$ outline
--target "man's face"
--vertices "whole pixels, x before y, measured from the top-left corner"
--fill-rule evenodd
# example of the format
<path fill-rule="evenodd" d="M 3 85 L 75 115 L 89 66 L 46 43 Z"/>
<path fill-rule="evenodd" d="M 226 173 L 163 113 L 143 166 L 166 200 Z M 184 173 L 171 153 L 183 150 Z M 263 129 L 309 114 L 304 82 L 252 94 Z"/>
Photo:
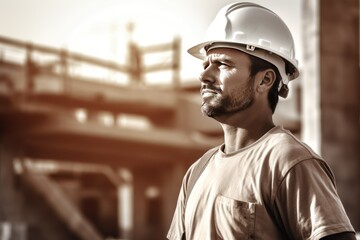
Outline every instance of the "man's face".
<path fill-rule="evenodd" d="M 254 98 L 253 83 L 254 85 L 254 78 L 250 77 L 250 72 L 251 62 L 247 54 L 237 50 L 226 48 L 216 48 L 209 51 L 207 59 L 203 64 L 204 70 L 200 76 L 202 104 L 201 109 L 204 115 L 211 117 L 218 117 L 226 115 L 230 115 L 244 110 L 250 107 Z"/>

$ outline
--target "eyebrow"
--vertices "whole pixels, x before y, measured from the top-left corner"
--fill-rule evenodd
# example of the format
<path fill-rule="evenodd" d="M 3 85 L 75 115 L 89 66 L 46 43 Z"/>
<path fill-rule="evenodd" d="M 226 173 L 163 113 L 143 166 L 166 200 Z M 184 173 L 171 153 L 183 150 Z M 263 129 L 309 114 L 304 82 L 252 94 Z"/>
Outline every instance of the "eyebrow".
<path fill-rule="evenodd" d="M 209 57 L 203 62 L 203 66 L 205 66 L 211 62 L 221 62 L 227 64 L 234 64 L 234 62 L 228 57 L 222 54 L 215 54 L 213 55 L 209 55 Z"/>

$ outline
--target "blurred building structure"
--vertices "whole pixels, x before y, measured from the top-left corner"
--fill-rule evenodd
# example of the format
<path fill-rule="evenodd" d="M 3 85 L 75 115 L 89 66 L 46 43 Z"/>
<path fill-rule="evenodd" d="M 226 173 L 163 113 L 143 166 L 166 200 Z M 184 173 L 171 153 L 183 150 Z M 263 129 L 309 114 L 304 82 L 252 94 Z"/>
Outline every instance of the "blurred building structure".
<path fill-rule="evenodd" d="M 360 101 L 360 63 L 359 40 L 359 1 L 353 0 L 338 1 L 334 0 L 304 0 L 303 4 L 304 64 L 302 71 L 302 139 L 320 153 L 330 165 L 336 177 L 338 191 L 347 212 L 356 230 L 360 230 L 360 211 L 358 204 L 360 197 Z"/>
<path fill-rule="evenodd" d="M 1 51 L 0 77 L 1 81 L 1 158 L 0 217 L 3 239 L 20 226 L 19 231 L 30 239 L 103 239 L 107 237 L 130 239 L 157 239 L 164 235 L 175 204 L 179 184 L 186 168 L 206 149 L 219 141 L 218 137 L 207 137 L 206 133 L 216 133 L 218 126 L 214 123 L 204 121 L 196 106 L 198 92 L 195 86 L 179 86 L 179 60 L 180 42 L 178 38 L 171 43 L 141 48 L 134 44 L 130 45 L 131 53 L 137 55 L 131 57 L 131 65 L 127 66 L 60 50 L 0 37 Z M 146 84 L 145 73 L 170 69 L 172 78 L 169 84 Z M 169 62 L 148 65 L 140 64 L 144 54 L 171 51 L 172 57 Z"/>
<path fill-rule="evenodd" d="M 189 166 L 209 148 L 222 142 L 222 131 L 216 122 L 202 116 L 200 111 L 199 82 L 185 82 L 180 79 L 180 39 L 176 38 L 170 43 L 142 47 L 133 42 L 129 43 L 129 61 L 124 65 L 63 50 L 24 42 L 0 36 L 0 239 L 34 239 L 38 240 L 47 239 L 128 239 L 135 240 L 164 239 L 172 217 L 183 175 Z M 356 0 L 347 0 L 345 4 L 334 1 L 316 1 L 304 0 L 304 41 L 306 52 L 304 68 L 301 81 L 293 82 L 288 100 L 281 100 L 275 115 L 275 121 L 289 129 L 321 152 L 332 166 L 337 177 L 339 191 L 355 228 L 359 229 L 359 213 L 356 206 L 359 198 L 359 120 L 359 6 Z M 170 80 L 164 84 L 147 82 L 148 73 L 167 72 Z M 167 62 L 157 62 L 146 55 L 168 54 Z"/>

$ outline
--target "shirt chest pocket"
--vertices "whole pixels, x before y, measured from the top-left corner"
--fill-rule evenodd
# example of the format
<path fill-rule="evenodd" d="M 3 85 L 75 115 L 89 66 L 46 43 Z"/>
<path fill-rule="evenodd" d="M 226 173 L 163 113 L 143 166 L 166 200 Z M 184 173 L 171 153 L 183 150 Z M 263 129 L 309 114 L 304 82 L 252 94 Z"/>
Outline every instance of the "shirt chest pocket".
<path fill-rule="evenodd" d="M 214 216 L 217 238 L 218 239 L 224 239 L 228 240 L 237 239 L 254 239 L 255 221 L 255 210 L 256 204 L 252 203 L 244 202 L 228 198 L 224 196 L 220 195 L 216 198 L 214 210 Z"/>

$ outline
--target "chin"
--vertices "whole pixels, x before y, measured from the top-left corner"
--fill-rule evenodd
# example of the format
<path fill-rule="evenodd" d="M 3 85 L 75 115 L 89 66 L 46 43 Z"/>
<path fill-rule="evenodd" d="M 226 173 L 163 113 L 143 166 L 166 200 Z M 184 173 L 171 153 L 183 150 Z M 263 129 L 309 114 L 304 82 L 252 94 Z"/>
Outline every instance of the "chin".
<path fill-rule="evenodd" d="M 207 105 L 203 105 L 201 108 L 202 114 L 205 116 L 214 118 L 215 117 L 222 115 L 224 113 L 221 110 Z"/>
<path fill-rule="evenodd" d="M 214 113 L 212 110 L 212 109 L 207 106 L 202 106 L 201 109 L 202 114 L 205 116 L 212 117 L 212 116 Z"/>

